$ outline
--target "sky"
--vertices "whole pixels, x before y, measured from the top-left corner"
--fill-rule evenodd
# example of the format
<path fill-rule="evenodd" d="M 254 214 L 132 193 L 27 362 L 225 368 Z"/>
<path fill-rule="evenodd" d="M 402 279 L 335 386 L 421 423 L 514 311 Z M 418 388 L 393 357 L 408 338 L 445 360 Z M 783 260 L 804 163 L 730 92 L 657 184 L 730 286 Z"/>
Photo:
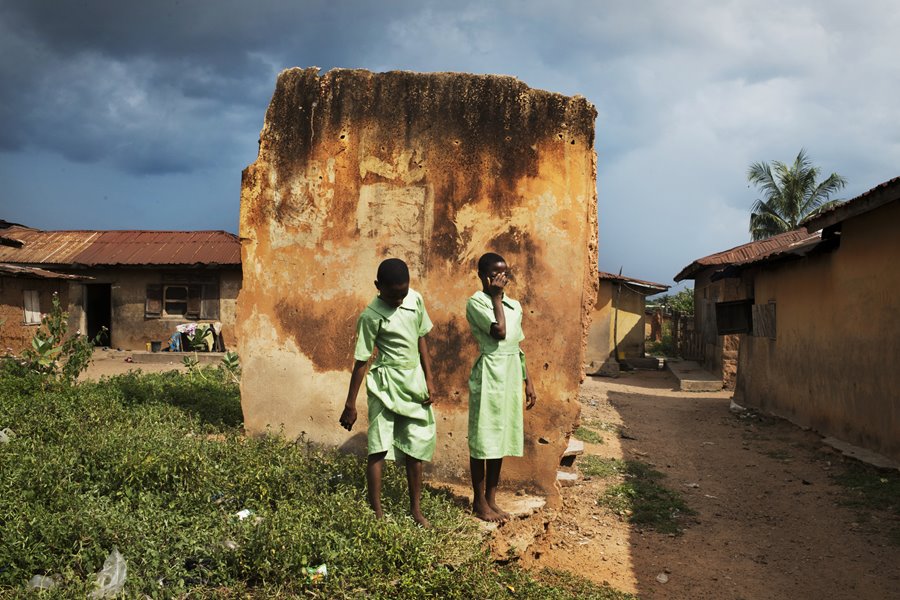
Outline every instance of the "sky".
<path fill-rule="evenodd" d="M 288 67 L 359 68 L 372 70 L 457 71 L 513 75 L 532 87 L 585 97 L 597 107 L 596 134 L 600 269 L 666 284 L 692 260 L 749 241 L 749 212 L 758 195 L 745 178 L 751 162 L 792 161 L 803 147 L 826 176 L 835 171 L 849 180 L 838 198 L 849 199 L 900 174 L 900 6 L 895 0 L 554 1 L 437 2 L 431 1 L 115 0 L 0 0 L 0 218 L 42 229 L 220 229 L 237 232 L 241 171 L 256 159 L 258 137 L 278 73 Z"/>

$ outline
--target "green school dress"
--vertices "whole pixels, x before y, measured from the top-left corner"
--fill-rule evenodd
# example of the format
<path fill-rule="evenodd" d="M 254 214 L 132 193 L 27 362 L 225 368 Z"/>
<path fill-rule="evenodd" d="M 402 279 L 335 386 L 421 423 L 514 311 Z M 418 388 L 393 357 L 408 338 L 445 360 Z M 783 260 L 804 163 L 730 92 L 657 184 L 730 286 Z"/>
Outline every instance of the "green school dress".
<path fill-rule="evenodd" d="M 506 336 L 504 340 L 496 340 L 490 336 L 491 325 L 495 322 L 491 297 L 482 291 L 477 291 L 467 300 L 466 315 L 473 335 L 479 346 L 480 354 L 472 369 L 469 380 L 468 442 L 471 458 L 490 459 L 523 455 L 523 382 L 526 377 L 524 352 L 518 347 L 524 336 L 521 325 L 523 315 L 521 305 L 517 301 L 505 296 L 502 301 L 506 325 Z"/>
<path fill-rule="evenodd" d="M 418 350 L 418 339 L 430 332 L 432 325 L 421 295 L 411 289 L 401 305 L 395 308 L 377 297 L 373 299 L 359 317 L 357 324 L 357 341 L 354 355 L 356 360 L 368 361 L 377 347 L 378 353 L 366 377 L 368 405 L 368 454 L 387 452 L 386 458 L 394 460 L 405 455 L 422 460 L 431 461 L 436 443 L 436 429 L 432 407 L 421 404 L 429 397 Z"/>

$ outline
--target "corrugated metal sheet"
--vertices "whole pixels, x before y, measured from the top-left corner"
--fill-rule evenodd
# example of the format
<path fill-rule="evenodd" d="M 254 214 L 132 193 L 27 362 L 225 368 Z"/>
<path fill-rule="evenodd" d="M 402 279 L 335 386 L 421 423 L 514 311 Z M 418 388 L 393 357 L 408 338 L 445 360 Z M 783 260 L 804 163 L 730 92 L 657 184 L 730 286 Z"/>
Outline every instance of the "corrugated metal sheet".
<path fill-rule="evenodd" d="M 0 247 L 0 261 L 11 263 L 96 266 L 131 265 L 194 265 L 198 264 L 241 265 L 240 239 L 236 236 L 223 231 L 42 231 L 24 228 L 10 228 L 3 231 L 3 236 L 24 242 L 22 248 Z"/>
<path fill-rule="evenodd" d="M 3 230 L 4 237 L 22 242 L 22 247 L 0 246 L 0 262 L 34 264 L 54 264 L 59 265 L 72 264 L 72 259 L 90 245 L 101 233 L 96 231 L 43 231 L 22 227 L 11 227 Z"/>
<path fill-rule="evenodd" d="M 752 242 L 701 258 L 694 261 L 675 276 L 674 280 L 679 281 L 690 278 L 705 267 L 746 262 L 788 247 L 792 244 L 809 238 L 810 234 L 803 229 L 799 229 L 771 237 L 766 239 Z"/>
<path fill-rule="evenodd" d="M 40 268 L 0 263 L 0 276 L 4 275 L 22 277 L 46 279 L 55 279 L 78 280 L 93 279 L 89 277 L 51 272 Z"/>
<path fill-rule="evenodd" d="M 620 281 L 637 285 L 649 288 L 657 289 L 660 291 L 664 291 L 669 289 L 669 285 L 647 281 L 601 271 L 599 275 L 600 280 Z"/>
<path fill-rule="evenodd" d="M 805 219 L 800 223 L 808 229 L 820 229 L 844 220 L 864 213 L 874 209 L 888 202 L 897 201 L 900 190 L 900 177 L 895 177 L 878 185 L 858 196 L 850 200 L 834 206 L 811 217 Z"/>

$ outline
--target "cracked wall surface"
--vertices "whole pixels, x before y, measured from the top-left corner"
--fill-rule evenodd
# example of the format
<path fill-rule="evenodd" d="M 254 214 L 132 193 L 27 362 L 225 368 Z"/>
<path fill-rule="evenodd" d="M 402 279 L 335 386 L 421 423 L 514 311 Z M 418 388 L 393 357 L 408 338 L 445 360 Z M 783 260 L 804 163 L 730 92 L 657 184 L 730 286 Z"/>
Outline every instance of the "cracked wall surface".
<path fill-rule="evenodd" d="M 467 377 L 478 352 L 465 319 L 465 299 L 480 286 L 474 270 L 478 257 L 487 250 L 503 253 L 513 270 L 509 294 L 522 302 L 525 312 L 525 349 L 539 399 L 536 408 L 526 413 L 525 457 L 505 462 L 505 481 L 553 495 L 558 462 L 577 417 L 584 341 L 597 288 L 596 158 L 593 150 L 595 109 L 586 99 L 536 90 L 511 77 L 462 74 L 334 70 L 322 75 L 314 68 L 282 71 L 261 132 L 258 159 L 243 172 L 240 223 L 244 280 L 238 303 L 239 350 L 243 364 L 242 401 L 247 432 L 275 431 L 363 453 L 365 445 L 365 391 L 359 395 L 360 419 L 351 435 L 337 425 L 349 382 L 356 317 L 376 293 L 373 283 L 378 262 L 392 255 L 409 263 L 413 287 L 422 293 L 435 327 L 428 337 L 438 392 L 435 402 L 438 443 L 431 476 L 459 481 L 468 477 L 467 426 Z"/>

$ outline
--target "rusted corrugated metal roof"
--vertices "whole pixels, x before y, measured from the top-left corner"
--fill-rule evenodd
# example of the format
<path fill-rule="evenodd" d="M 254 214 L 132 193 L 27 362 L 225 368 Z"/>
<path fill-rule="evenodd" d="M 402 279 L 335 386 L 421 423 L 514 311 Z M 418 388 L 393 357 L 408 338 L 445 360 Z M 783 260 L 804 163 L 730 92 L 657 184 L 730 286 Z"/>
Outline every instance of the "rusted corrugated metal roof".
<path fill-rule="evenodd" d="M 654 293 L 660 292 L 668 290 L 670 286 L 663 284 L 642 280 L 611 273 L 600 271 L 599 276 L 600 280 L 620 281 L 647 288 Z"/>
<path fill-rule="evenodd" d="M 810 234 L 805 229 L 798 229 L 792 231 L 776 235 L 769 238 L 748 243 L 695 260 L 675 276 L 675 281 L 692 278 L 698 271 L 711 266 L 723 266 L 746 262 L 785 248 L 792 244 L 808 238 Z"/>
<path fill-rule="evenodd" d="M 863 214 L 885 204 L 900 199 L 900 176 L 882 183 L 856 197 L 806 219 L 800 224 L 808 230 L 816 230 L 828 227 L 849 218 Z"/>
<path fill-rule="evenodd" d="M 3 231 L 4 237 L 23 242 L 21 247 L 0 247 L 0 261 L 11 263 L 86 266 L 141 265 L 194 265 L 198 264 L 239 265 L 241 260 L 240 242 L 238 236 L 222 231 L 43 231 L 18 227 L 13 227 Z"/>
<path fill-rule="evenodd" d="M 9 276 L 33 278 L 48 279 L 55 279 L 78 280 L 92 279 L 94 278 L 76 275 L 72 275 L 53 272 L 39 268 L 16 265 L 5 263 L 0 263 L 0 276 Z"/>
<path fill-rule="evenodd" d="M 32 264 L 52 264 L 59 265 L 72 264 L 74 257 L 88 247 L 91 242 L 99 236 L 100 232 L 96 231 L 43 231 L 24 227 L 14 226 L 4 230 L 3 234 L 5 238 L 17 241 L 22 243 L 21 247 L 0 246 L 0 261 L 9 263 Z"/>

